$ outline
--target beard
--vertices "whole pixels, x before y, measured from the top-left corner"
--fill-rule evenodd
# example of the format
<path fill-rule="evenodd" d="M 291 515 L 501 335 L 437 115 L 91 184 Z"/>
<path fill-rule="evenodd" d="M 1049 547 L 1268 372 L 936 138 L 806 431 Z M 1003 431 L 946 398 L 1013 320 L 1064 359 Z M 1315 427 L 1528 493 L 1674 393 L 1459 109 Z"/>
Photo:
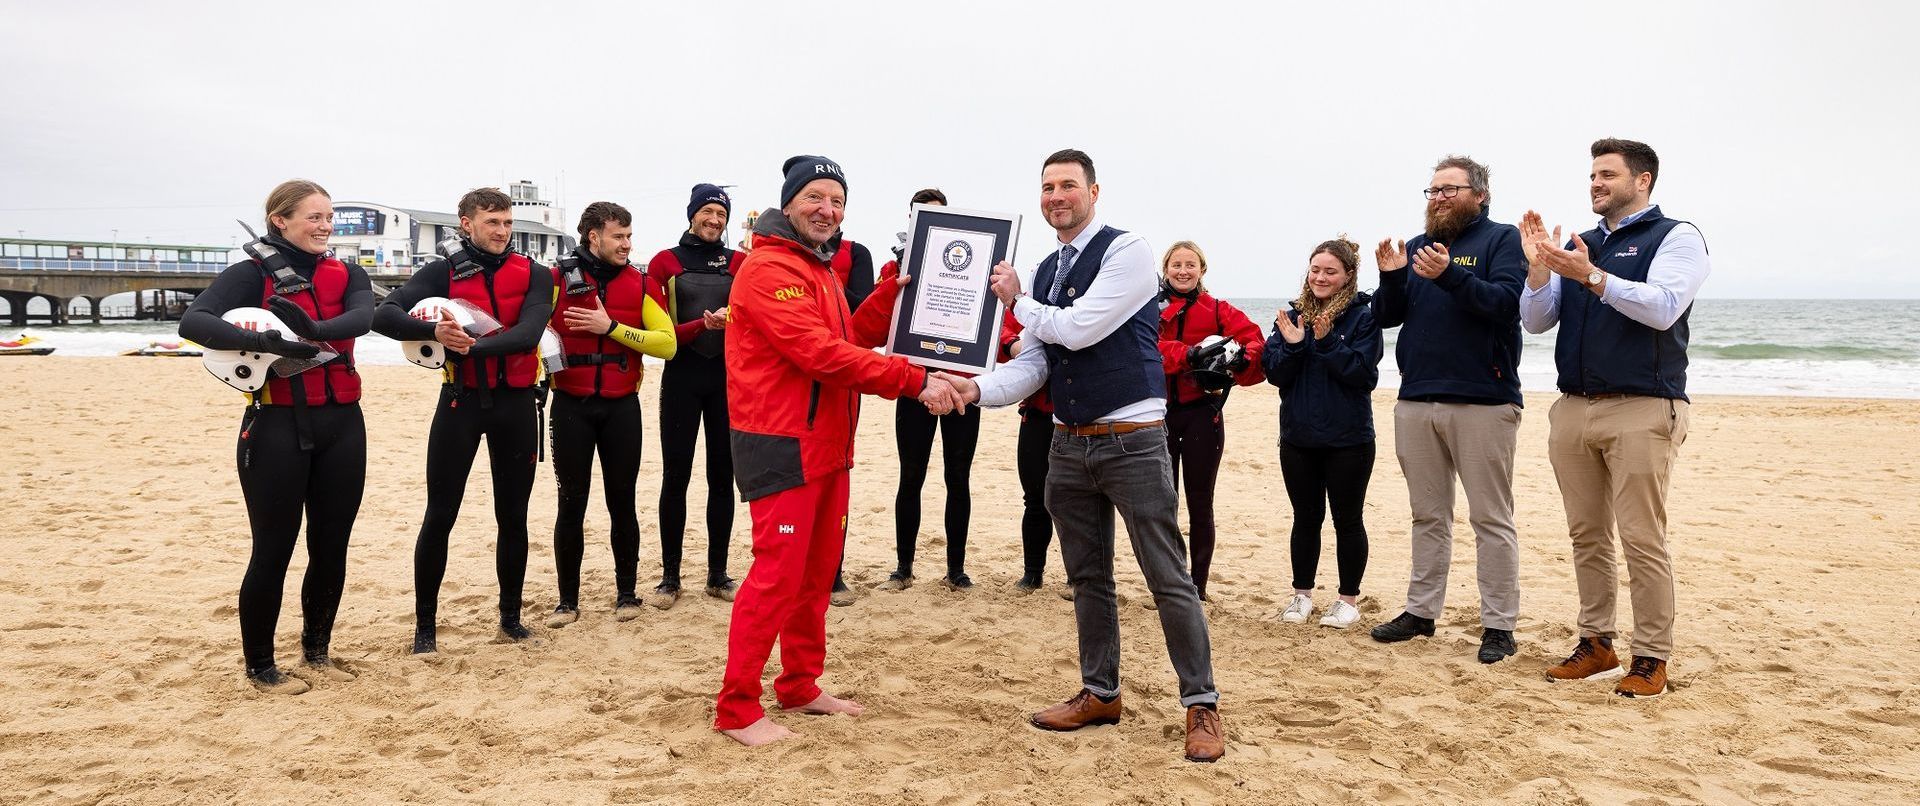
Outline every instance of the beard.
<path fill-rule="evenodd" d="M 1451 243 L 1480 213 L 1480 206 L 1476 204 L 1471 206 L 1456 204 L 1449 211 L 1443 212 L 1430 207 L 1426 213 L 1424 231 L 1432 241 L 1440 243 Z"/>

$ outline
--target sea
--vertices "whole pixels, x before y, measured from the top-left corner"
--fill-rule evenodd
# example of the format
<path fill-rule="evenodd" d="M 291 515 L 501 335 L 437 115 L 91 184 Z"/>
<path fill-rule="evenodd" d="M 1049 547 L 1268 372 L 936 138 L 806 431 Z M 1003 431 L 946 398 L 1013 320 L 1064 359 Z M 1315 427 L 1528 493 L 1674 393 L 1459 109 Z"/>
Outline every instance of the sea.
<path fill-rule="evenodd" d="M 1691 316 L 1689 394 L 1920 398 L 1920 300 L 1757 300 L 1699 299 Z M 158 341 L 176 341 L 175 322 L 109 322 L 98 325 L 33 326 L 0 332 L 0 339 L 32 334 L 64 356 L 109 356 Z M 1554 390 L 1553 330 L 1540 335 L 1524 334 L 1520 376 L 1524 390 L 1546 392 Z M 361 364 L 404 365 L 397 343 L 377 335 L 368 335 L 355 352 Z M 1276 315 L 1289 301 L 1276 298 L 1227 298 L 1269 333 Z M 1393 352 L 1398 329 L 1387 331 L 1386 355 L 1381 365 L 1381 388 L 1397 388 L 1399 378 Z M 30 368 L 31 358 L 0 358 L 0 365 L 16 370 Z"/>

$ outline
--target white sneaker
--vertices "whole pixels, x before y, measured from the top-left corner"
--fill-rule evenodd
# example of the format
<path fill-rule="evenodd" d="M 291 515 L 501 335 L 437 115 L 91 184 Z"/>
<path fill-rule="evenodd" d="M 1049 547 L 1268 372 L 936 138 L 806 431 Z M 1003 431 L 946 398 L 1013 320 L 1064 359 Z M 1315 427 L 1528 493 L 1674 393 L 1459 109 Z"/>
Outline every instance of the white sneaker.
<path fill-rule="evenodd" d="M 1355 606 L 1342 600 L 1337 599 L 1328 609 L 1325 616 L 1319 622 L 1321 626 L 1344 630 L 1359 621 L 1360 614 Z"/>
<path fill-rule="evenodd" d="M 1310 595 L 1296 593 L 1290 599 L 1288 604 L 1282 613 L 1282 621 L 1290 623 L 1303 623 L 1309 618 L 1315 609 Z"/>

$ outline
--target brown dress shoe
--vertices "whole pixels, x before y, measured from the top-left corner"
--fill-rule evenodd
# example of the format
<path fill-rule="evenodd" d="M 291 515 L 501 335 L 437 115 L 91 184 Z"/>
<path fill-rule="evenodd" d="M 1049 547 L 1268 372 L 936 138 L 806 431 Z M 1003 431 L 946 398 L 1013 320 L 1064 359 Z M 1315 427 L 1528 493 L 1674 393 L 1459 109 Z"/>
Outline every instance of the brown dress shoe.
<path fill-rule="evenodd" d="M 1091 691 L 1084 689 L 1066 702 L 1050 707 L 1031 716 L 1031 723 L 1038 728 L 1055 731 L 1072 731 L 1091 725 L 1113 724 L 1118 722 L 1122 712 L 1121 699 L 1117 695 L 1111 703 L 1102 702 Z"/>
<path fill-rule="evenodd" d="M 1185 757 L 1189 761 L 1210 763 L 1219 760 L 1224 754 L 1224 730 L 1222 721 L 1217 709 L 1195 704 L 1187 709 Z"/>
<path fill-rule="evenodd" d="M 1549 668 L 1545 674 L 1550 682 L 1566 682 L 1597 679 L 1608 679 L 1623 674 L 1619 660 L 1608 639 L 1597 637 L 1581 637 L 1573 653 L 1558 665 Z"/>
<path fill-rule="evenodd" d="M 1620 696 L 1630 698 L 1651 698 L 1660 696 L 1667 692 L 1667 661 L 1645 656 L 1633 656 L 1631 663 L 1631 669 L 1615 688 L 1615 693 Z"/>

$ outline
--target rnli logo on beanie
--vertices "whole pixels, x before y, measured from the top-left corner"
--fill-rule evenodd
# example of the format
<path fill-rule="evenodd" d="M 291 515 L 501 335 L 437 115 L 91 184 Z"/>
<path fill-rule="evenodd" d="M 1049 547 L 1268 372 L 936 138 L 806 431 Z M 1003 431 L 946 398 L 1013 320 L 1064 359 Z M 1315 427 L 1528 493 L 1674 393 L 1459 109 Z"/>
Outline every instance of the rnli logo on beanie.
<path fill-rule="evenodd" d="M 829 162 L 816 162 L 813 166 L 814 174 L 826 174 L 838 177 L 843 177 L 840 167 L 836 164 Z"/>

